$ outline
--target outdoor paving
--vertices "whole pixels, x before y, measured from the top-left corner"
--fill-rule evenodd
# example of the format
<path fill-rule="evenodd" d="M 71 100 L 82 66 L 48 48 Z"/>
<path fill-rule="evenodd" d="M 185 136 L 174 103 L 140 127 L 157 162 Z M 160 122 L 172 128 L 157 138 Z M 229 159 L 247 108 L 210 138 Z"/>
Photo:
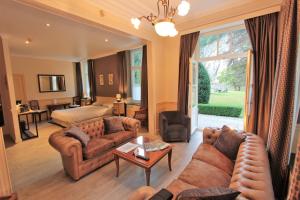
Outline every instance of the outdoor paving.
<path fill-rule="evenodd" d="M 241 130 L 245 129 L 243 127 L 243 118 L 239 118 L 229 117 L 219 116 L 209 115 L 199 114 L 198 119 L 198 126 L 200 130 L 202 130 L 206 127 L 220 127 L 220 128 L 224 125 L 226 125 L 231 127 L 235 129 Z"/>

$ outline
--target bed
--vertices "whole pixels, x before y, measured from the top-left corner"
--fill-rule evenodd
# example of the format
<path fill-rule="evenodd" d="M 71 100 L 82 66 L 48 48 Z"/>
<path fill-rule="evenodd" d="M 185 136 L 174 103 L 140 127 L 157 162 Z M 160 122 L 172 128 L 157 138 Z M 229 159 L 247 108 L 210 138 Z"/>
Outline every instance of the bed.
<path fill-rule="evenodd" d="M 96 104 L 76 108 L 72 108 L 63 110 L 57 110 L 53 111 L 51 115 L 52 121 L 54 123 L 61 126 L 66 127 L 70 126 L 73 124 L 79 123 L 85 121 L 93 119 L 106 117 L 108 116 L 112 116 L 112 109 L 113 105 L 111 104 L 106 104 L 94 103 Z"/>

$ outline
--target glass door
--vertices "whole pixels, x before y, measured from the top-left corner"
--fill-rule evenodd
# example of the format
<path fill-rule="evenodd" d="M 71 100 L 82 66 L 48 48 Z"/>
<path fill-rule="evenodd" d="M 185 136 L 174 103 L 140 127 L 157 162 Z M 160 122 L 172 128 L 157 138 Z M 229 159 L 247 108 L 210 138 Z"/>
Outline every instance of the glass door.
<path fill-rule="evenodd" d="M 198 128 L 198 63 L 195 61 L 191 59 L 190 62 L 190 70 L 189 93 L 189 116 L 191 119 L 191 134 L 193 134 Z"/>

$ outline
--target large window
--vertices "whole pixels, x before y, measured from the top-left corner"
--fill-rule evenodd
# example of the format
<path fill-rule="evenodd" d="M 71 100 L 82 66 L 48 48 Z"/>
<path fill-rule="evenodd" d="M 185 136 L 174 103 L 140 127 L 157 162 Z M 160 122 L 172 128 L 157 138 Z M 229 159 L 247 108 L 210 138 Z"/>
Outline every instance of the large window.
<path fill-rule="evenodd" d="M 81 62 L 81 73 L 82 77 L 83 91 L 83 97 L 90 97 L 90 90 L 89 83 L 88 68 L 88 64 L 87 60 L 85 60 Z"/>
<path fill-rule="evenodd" d="M 203 77 L 199 79 L 198 97 L 198 101 L 200 105 L 200 113 L 219 115 L 214 112 L 210 112 L 210 106 L 214 109 L 217 107 L 231 107 L 240 108 L 239 117 L 243 116 L 245 90 L 246 84 L 246 74 L 247 52 L 251 47 L 249 37 L 245 28 L 240 26 L 222 30 L 215 32 L 200 34 L 199 45 L 193 59 L 199 62 L 199 70 L 206 73 L 201 75 L 209 76 L 209 81 L 204 84 Z M 231 116 L 231 114 L 227 114 L 224 116 Z M 209 87 L 205 85 L 209 83 Z M 224 113 L 220 113 L 220 115 L 224 115 Z M 238 114 L 234 114 L 236 118 Z M 205 88 L 210 88 L 208 89 L 204 91 Z"/>
<path fill-rule="evenodd" d="M 132 95 L 132 99 L 135 101 L 140 101 L 141 99 L 141 77 L 142 59 L 142 50 L 140 47 L 139 49 L 131 50 L 130 54 L 131 60 L 131 83 Z"/>

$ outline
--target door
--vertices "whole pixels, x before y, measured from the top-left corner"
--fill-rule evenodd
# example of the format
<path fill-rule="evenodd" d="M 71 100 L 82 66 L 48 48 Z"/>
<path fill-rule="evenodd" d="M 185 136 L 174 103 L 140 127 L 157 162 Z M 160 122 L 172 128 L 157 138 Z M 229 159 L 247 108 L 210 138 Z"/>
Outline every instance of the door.
<path fill-rule="evenodd" d="M 26 98 L 26 93 L 24 85 L 25 84 L 24 81 L 24 76 L 20 74 L 13 74 L 13 78 L 15 93 L 16 100 L 20 100 L 23 102 L 21 103 L 26 103 L 27 99 Z"/>
<path fill-rule="evenodd" d="M 198 63 L 195 61 L 191 59 L 190 62 L 190 70 L 189 93 L 189 116 L 191 119 L 191 133 L 193 134 L 198 128 Z"/>
<path fill-rule="evenodd" d="M 247 130 L 250 114 L 252 101 L 252 97 L 251 99 L 252 93 L 253 81 L 252 72 L 253 66 L 252 68 L 253 62 L 253 54 L 252 50 L 249 50 L 247 54 L 247 58 L 246 73 L 246 80 L 245 97 L 245 101 L 244 118 L 244 130 L 246 131 L 250 131 L 248 130 Z"/>

